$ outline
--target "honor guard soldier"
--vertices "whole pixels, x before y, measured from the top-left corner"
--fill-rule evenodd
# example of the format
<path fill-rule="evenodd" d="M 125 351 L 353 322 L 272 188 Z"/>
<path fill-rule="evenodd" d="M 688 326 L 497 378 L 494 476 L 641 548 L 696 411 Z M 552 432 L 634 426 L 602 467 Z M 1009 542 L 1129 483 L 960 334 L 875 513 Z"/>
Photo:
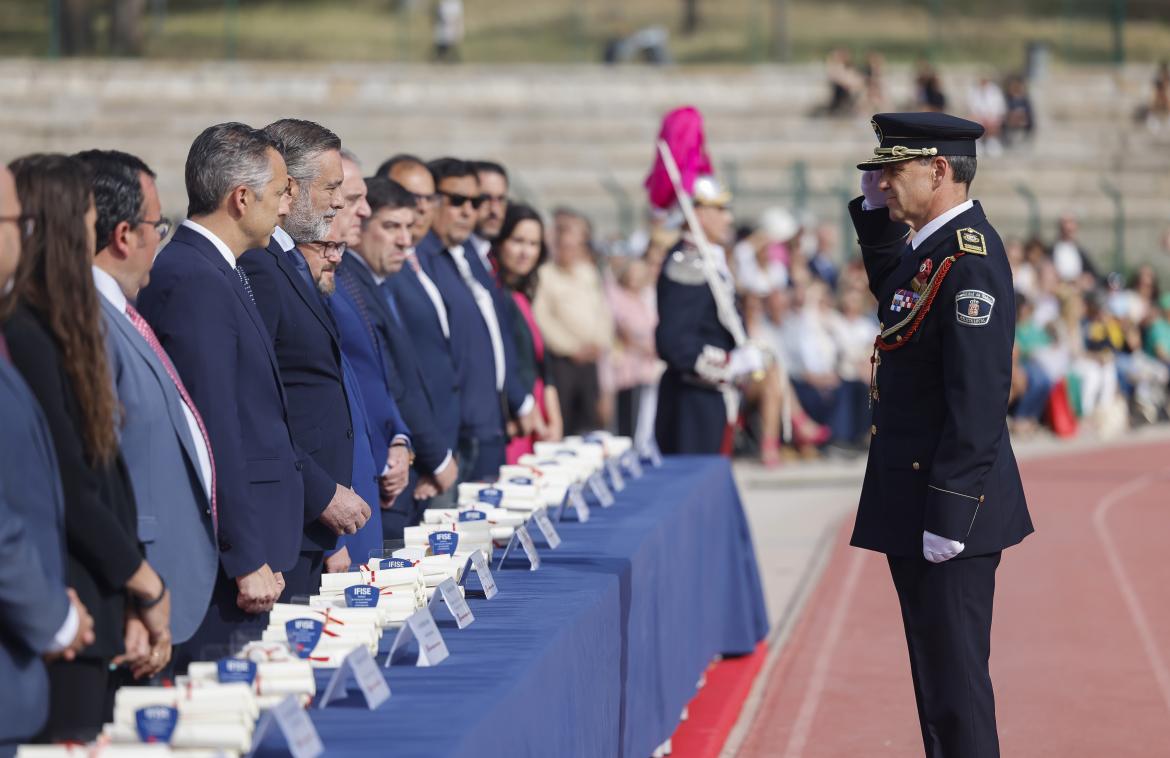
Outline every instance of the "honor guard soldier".
<path fill-rule="evenodd" d="M 1003 244 L 978 203 L 967 197 L 976 168 L 976 144 L 984 129 L 973 122 L 938 113 L 877 114 L 871 122 L 880 142 L 872 158 L 860 164 L 862 196 L 849 203 L 872 293 L 878 300 L 881 329 L 875 342 L 871 388 L 873 419 L 869 457 L 851 545 L 886 553 L 901 607 L 925 752 L 929 758 L 986 758 L 999 755 L 992 685 L 988 668 L 995 572 L 1003 549 L 1018 543 L 1033 531 L 1006 423 L 1012 364 L 1015 307 L 1012 277 Z"/>
<path fill-rule="evenodd" d="M 730 454 L 732 425 L 738 415 L 739 395 L 735 382 L 764 368 L 761 352 L 752 345 L 737 347 L 734 337 L 739 317 L 734 308 L 734 285 L 722 245 L 728 242 L 732 231 L 731 194 L 714 176 L 706 175 L 695 178 L 693 192 L 694 215 L 702 236 L 687 230 L 667 257 L 657 283 L 659 323 L 655 333 L 657 352 L 668 366 L 660 382 L 655 429 L 658 446 L 665 454 Z M 706 243 L 707 257 L 699 246 Z"/>

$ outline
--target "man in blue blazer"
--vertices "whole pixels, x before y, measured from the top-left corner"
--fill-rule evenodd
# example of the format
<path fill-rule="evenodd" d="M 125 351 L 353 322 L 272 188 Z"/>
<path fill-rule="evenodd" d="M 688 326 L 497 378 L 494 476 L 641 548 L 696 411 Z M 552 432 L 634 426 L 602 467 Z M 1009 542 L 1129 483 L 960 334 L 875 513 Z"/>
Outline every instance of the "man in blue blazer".
<path fill-rule="evenodd" d="M 92 620 L 72 589 L 65 587 L 64 514 L 63 494 L 53 442 L 39 405 L 17 370 L 11 365 L 4 336 L 0 331 L 0 437 L 0 683 L 0 758 L 13 755 L 17 746 L 35 736 L 45 724 L 49 705 L 49 686 L 42 655 L 58 655 L 72 660 L 78 651 L 94 641 Z M 0 164 L 0 293 L 7 289 L 21 254 L 20 206 L 11 172 Z"/>
<path fill-rule="evenodd" d="M 337 293 L 333 298 L 342 336 L 342 347 L 359 374 L 368 407 L 373 405 L 373 394 L 391 398 L 401 412 L 410 431 L 415 455 L 414 469 L 423 479 L 417 493 L 412 485 L 399 494 L 382 520 L 387 540 L 401 538 L 403 527 L 419 522 L 422 496 L 447 491 L 455 482 L 458 470 L 453 454 L 455 441 L 447 442 L 439 426 L 395 297 L 379 288 L 379 284 L 401 269 L 411 242 L 410 229 L 415 213 L 413 196 L 399 185 L 383 178 L 370 178 L 368 191 L 355 163 L 347 161 L 346 182 L 352 173 L 361 187 L 366 218 L 351 226 L 347 238 L 350 244 L 337 271 Z M 347 320 L 342 315 L 347 312 L 358 316 Z"/>
<path fill-rule="evenodd" d="M 411 193 L 415 201 L 414 219 L 410 230 L 412 246 L 405 252 L 405 262 L 396 273 L 387 269 L 385 279 L 377 283 L 383 300 L 399 316 L 407 339 L 406 344 L 418 368 L 422 384 L 430 400 L 435 424 L 441 444 L 451 450 L 457 450 L 462 412 L 461 380 L 450 337 L 450 318 L 441 293 L 419 262 L 415 247 L 429 232 L 434 213 L 435 184 L 429 169 L 421 160 L 412 156 L 402 155 L 385 162 L 379 170 L 379 176 L 387 176 Z M 454 490 L 429 500 L 429 508 L 453 500 Z M 376 227 L 366 226 L 366 233 L 376 231 Z M 459 473 L 463 470 L 464 462 L 459 461 Z"/>
<path fill-rule="evenodd" d="M 286 401 L 271 340 L 255 303 L 250 283 L 236 259 L 247 249 L 266 245 L 287 198 L 288 180 L 285 164 L 274 142 L 263 133 L 240 123 L 211 126 L 195 139 L 187 159 L 188 217 L 156 258 L 149 285 L 141 290 L 137 306 L 171 359 L 204 422 L 214 450 L 218 536 L 221 567 L 209 612 L 199 630 L 176 658 L 179 669 L 206 646 L 228 644 L 234 632 L 264 625 L 266 612 L 285 588 L 282 574 L 297 564 L 303 525 L 304 488 L 300 462 L 289 431 Z"/>
<path fill-rule="evenodd" d="M 241 256 L 240 264 L 249 276 L 259 312 L 269 335 L 288 402 L 290 432 L 299 450 L 304 484 L 302 543 L 296 566 L 286 577 L 285 598 L 318 593 L 326 552 L 335 549 L 338 535 L 357 532 L 371 516 L 370 506 L 351 489 L 354 433 L 342 371 L 339 335 L 309 272 L 304 253 L 288 242 L 312 243 L 326 240 L 333 217 L 344 205 L 340 188 L 342 177 L 339 139 L 332 131 L 312 122 L 284 118 L 266 127 L 264 133 L 279 143 L 289 171 L 292 202 L 268 246 L 251 250 Z"/>
<path fill-rule="evenodd" d="M 90 167 L 93 177 L 99 249 L 94 260 L 94 280 L 99 292 L 112 376 L 122 413 L 119 426 L 121 450 L 130 475 L 138 511 L 138 539 L 145 547 L 147 559 L 171 589 L 171 626 L 174 644 L 184 643 L 195 633 L 208 609 L 218 567 L 213 501 L 214 463 L 204 421 L 146 321 L 134 309 L 133 302 L 148 279 L 156 250 L 166 230 L 153 173 L 138 157 L 115 151 L 90 150 L 76 156 Z"/>
<path fill-rule="evenodd" d="M 475 252 L 465 246 L 477 219 L 476 210 L 481 203 L 475 167 L 468 162 L 446 157 L 428 164 L 437 184 L 439 199 L 433 230 L 418 244 L 417 252 L 422 267 L 435 282 L 452 316 L 452 345 L 461 367 L 462 413 L 459 445 L 462 473 L 470 480 L 494 477 L 505 460 L 505 424 L 510 417 L 518 423 L 522 435 L 533 431 L 535 404 L 529 389 L 523 387 L 515 370 L 514 344 L 507 336 L 511 333 L 497 289 L 487 276 Z"/>

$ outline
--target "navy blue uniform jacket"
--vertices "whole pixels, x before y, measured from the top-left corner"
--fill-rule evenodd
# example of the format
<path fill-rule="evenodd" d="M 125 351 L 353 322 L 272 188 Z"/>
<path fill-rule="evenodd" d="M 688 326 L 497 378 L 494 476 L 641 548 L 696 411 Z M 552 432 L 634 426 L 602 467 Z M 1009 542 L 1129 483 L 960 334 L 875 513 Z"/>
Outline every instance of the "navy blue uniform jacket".
<path fill-rule="evenodd" d="M 248 274 L 259 312 L 270 336 L 288 403 L 289 428 L 299 453 L 304 479 L 303 539 L 302 550 L 309 551 L 334 549 L 337 536 L 318 520 L 332 499 L 337 485 L 350 486 L 353 467 L 353 427 L 342 375 L 340 344 L 335 324 L 318 291 L 310 286 L 289 256 L 302 256 L 299 250 L 283 251 L 273 239 L 267 248 L 251 250 L 241 256 L 239 263 Z"/>
<path fill-rule="evenodd" d="M 270 337 L 260 316 L 232 267 L 210 241 L 192 229 L 181 226 L 155 260 L 150 283 L 139 295 L 137 309 L 149 322 L 180 375 L 206 425 L 215 457 L 221 562 L 229 578 L 248 574 L 266 563 L 274 571 L 289 571 L 297 562 L 303 525 L 304 484 L 287 423 L 286 402 Z"/>
<path fill-rule="evenodd" d="M 929 259 L 932 277 L 965 245 L 970 251 L 955 260 L 938 288 L 931 308 L 914 335 L 908 336 L 909 324 L 885 336 L 887 344 L 903 338 L 905 347 L 880 353 L 867 469 L 851 545 L 905 557 L 921 556 L 923 530 L 965 543 L 964 557 L 990 553 L 1018 543 L 1033 530 L 1006 424 L 1015 324 L 1014 289 L 1009 265 L 1001 240 L 978 203 L 934 232 L 915 251 L 906 243 L 907 226 L 889 220 L 887 209 L 862 210 L 860 197 L 849 205 L 884 330 L 891 330 L 911 315 L 914 288 L 910 282 Z"/>
<path fill-rule="evenodd" d="M 716 386 L 700 378 L 695 372 L 696 363 L 705 346 L 715 347 L 730 353 L 735 346 L 733 337 L 719 320 L 715 299 L 704 275 L 698 251 L 692 246 L 680 241 L 668 256 L 657 282 L 657 297 L 659 320 L 655 333 L 656 349 L 668 367 L 661 380 L 655 426 L 657 443 L 662 452 L 668 454 L 715 454 L 721 451 L 727 415 L 723 398 Z"/>

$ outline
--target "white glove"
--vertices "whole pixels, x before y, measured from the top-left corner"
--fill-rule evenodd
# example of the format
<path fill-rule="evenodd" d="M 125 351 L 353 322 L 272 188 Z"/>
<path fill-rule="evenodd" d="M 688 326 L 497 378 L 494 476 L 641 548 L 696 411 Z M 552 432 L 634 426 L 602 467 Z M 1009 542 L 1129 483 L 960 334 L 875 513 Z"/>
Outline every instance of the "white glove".
<path fill-rule="evenodd" d="M 965 544 L 940 536 L 928 531 L 923 531 L 923 552 L 925 559 L 933 563 L 941 563 L 957 556 L 965 549 Z"/>
<path fill-rule="evenodd" d="M 733 378 L 737 378 L 764 370 L 764 364 L 763 355 L 757 347 L 749 344 L 734 349 L 731 353 L 729 358 L 728 369 Z"/>
<path fill-rule="evenodd" d="M 861 184 L 861 189 L 863 196 L 863 210 L 873 210 L 887 207 L 887 201 L 886 195 L 879 187 L 882 174 L 881 170 L 862 171 Z"/>

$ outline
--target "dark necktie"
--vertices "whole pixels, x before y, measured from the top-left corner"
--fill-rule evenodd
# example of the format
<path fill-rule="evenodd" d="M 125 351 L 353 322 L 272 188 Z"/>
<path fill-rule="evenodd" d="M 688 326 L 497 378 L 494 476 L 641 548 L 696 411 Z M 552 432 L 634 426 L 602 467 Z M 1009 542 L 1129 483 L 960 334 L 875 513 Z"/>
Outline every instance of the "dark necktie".
<path fill-rule="evenodd" d="M 394 320 L 396 327 L 401 327 L 402 320 L 396 304 L 395 296 L 389 287 L 382 287 L 381 289 L 390 312 Z"/>
<path fill-rule="evenodd" d="M 255 306 L 256 303 L 253 292 L 251 288 L 249 279 L 242 266 L 236 265 L 235 270 L 249 298 Z"/>

